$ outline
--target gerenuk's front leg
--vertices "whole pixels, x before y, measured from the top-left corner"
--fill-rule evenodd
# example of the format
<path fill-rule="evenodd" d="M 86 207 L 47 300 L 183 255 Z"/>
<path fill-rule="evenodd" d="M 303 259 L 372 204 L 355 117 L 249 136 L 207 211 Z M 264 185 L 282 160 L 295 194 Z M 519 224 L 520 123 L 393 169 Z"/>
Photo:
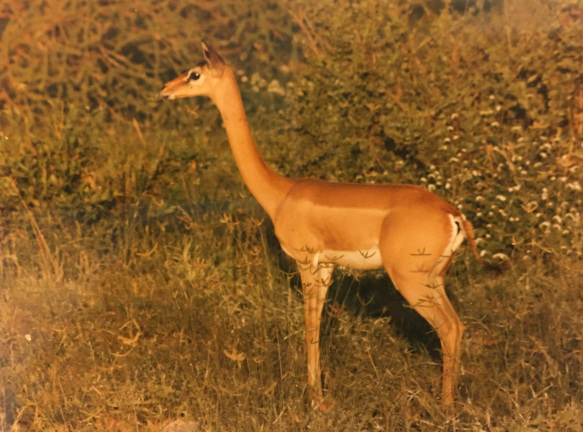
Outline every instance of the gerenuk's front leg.
<path fill-rule="evenodd" d="M 324 404 L 324 399 L 322 391 L 320 362 L 319 353 L 319 347 L 320 327 L 323 307 L 325 302 L 327 291 L 331 283 L 332 265 L 320 265 L 314 270 L 310 264 L 298 263 L 301 278 L 304 302 L 306 333 L 306 343 L 308 362 L 308 396 L 310 400 L 323 410 L 327 410 L 331 407 Z"/>

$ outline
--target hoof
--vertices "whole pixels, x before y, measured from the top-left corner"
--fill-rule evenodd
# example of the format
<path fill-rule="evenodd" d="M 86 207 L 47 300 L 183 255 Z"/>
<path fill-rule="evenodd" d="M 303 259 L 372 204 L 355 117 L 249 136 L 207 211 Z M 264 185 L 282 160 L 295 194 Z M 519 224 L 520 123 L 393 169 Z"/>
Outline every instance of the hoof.
<path fill-rule="evenodd" d="M 312 392 L 309 392 L 308 397 L 312 407 L 315 409 L 318 409 L 324 412 L 328 412 L 335 405 L 334 401 L 326 400 L 323 395 L 319 392 L 314 395 Z"/>
<path fill-rule="evenodd" d="M 322 397 L 317 400 L 313 401 L 313 406 L 317 409 L 321 410 L 323 412 L 328 412 L 334 407 L 335 403 L 334 401 L 325 401 L 323 397 Z"/>

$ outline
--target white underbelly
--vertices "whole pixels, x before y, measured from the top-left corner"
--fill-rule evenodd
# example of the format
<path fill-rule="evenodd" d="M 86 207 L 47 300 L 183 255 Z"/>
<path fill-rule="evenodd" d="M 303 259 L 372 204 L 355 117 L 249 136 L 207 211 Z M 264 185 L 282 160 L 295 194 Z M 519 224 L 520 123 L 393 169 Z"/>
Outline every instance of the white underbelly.
<path fill-rule="evenodd" d="M 303 250 L 298 254 L 293 254 L 281 244 L 282 248 L 286 254 L 300 262 L 304 263 L 309 262 L 315 271 L 320 264 L 329 264 L 342 266 L 357 270 L 368 270 L 377 269 L 382 266 L 382 260 L 379 248 L 375 246 L 367 250 L 347 251 L 341 251 L 325 250 L 316 252 L 307 250 Z"/>
<path fill-rule="evenodd" d="M 339 251 L 325 250 L 317 254 L 313 259 L 317 259 L 317 263 L 328 264 L 332 264 L 351 268 L 357 270 L 368 270 L 380 268 L 382 265 L 380 250 L 376 246 L 368 250 L 348 251 Z"/>

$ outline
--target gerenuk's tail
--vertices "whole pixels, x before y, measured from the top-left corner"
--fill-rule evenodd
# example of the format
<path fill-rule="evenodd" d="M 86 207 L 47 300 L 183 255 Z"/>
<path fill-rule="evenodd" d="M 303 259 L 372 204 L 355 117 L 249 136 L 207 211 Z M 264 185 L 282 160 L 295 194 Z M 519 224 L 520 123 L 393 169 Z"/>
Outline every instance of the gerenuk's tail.
<path fill-rule="evenodd" d="M 477 247 L 475 239 L 475 233 L 472 224 L 463 217 L 462 219 L 463 229 L 466 238 L 469 246 L 472 252 L 478 261 L 482 263 L 482 259 L 477 250 Z"/>

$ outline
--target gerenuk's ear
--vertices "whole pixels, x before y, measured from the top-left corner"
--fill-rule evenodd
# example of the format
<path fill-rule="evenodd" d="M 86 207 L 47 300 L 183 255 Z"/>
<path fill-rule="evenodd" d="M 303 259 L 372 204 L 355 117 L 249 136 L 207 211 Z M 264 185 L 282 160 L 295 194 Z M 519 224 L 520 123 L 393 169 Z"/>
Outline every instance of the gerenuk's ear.
<path fill-rule="evenodd" d="M 225 67 L 225 63 L 219 54 L 215 51 L 213 47 L 202 40 L 201 45 L 203 50 L 203 54 L 206 61 L 213 76 L 220 77 L 223 73 Z"/>

